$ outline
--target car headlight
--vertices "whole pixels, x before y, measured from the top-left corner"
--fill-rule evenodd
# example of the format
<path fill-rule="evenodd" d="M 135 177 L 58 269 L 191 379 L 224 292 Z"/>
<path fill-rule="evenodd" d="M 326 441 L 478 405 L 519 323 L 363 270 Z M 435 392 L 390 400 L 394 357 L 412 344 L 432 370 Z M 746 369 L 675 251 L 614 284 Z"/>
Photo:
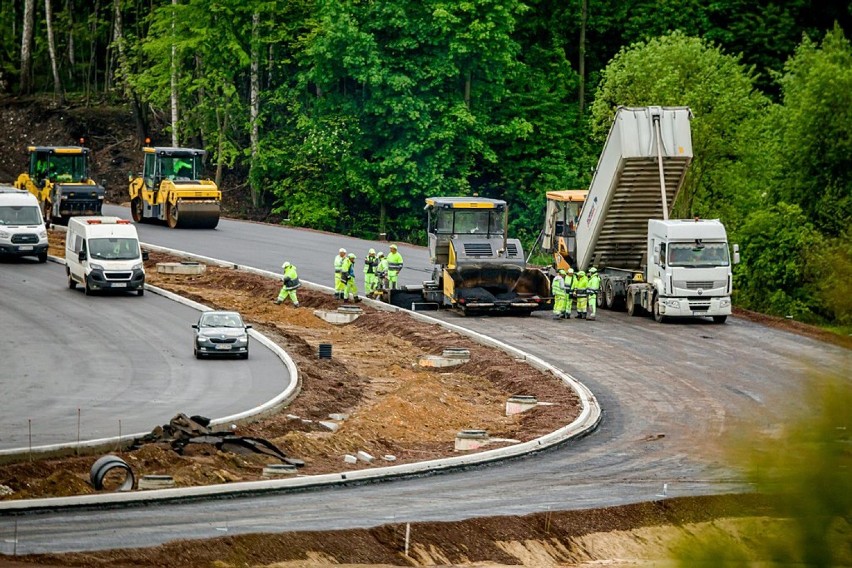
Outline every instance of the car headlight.
<path fill-rule="evenodd" d="M 674 308 L 679 308 L 680 306 L 680 301 L 676 299 L 669 299 L 664 301 L 664 303 L 667 307 Z"/>
<path fill-rule="evenodd" d="M 6 231 L 0 231 L 0 238 L 6 239 L 11 237 L 10 233 Z"/>
<path fill-rule="evenodd" d="M 47 232 L 46 230 L 42 230 L 39 234 L 39 238 L 44 239 L 48 238 L 47 237 Z"/>
<path fill-rule="evenodd" d="M 132 268 L 132 270 L 139 270 L 143 269 L 143 264 L 141 263 L 137 263 L 139 264 L 135 264 Z"/>
<path fill-rule="evenodd" d="M 200 334 L 199 333 L 196 337 L 196 340 L 199 342 L 203 342 L 208 340 L 209 339 L 206 335 Z"/>
<path fill-rule="evenodd" d="M 246 344 L 248 342 L 248 338 L 247 335 L 243 335 L 243 336 L 237 338 L 236 343 L 242 345 L 242 344 Z"/>
<path fill-rule="evenodd" d="M 93 270 L 99 270 L 103 271 L 104 269 L 104 267 L 103 266 L 96 263 L 90 263 L 90 268 Z"/>

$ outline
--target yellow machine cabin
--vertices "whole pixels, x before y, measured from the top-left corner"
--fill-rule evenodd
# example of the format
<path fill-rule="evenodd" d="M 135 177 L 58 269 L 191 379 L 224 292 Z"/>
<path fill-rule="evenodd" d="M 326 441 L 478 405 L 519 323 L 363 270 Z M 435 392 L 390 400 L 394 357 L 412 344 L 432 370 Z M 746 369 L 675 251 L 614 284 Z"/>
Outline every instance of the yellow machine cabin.
<path fill-rule="evenodd" d="M 89 178 L 89 149 L 84 147 L 70 146 L 29 146 L 27 150 L 28 156 L 28 171 L 20 174 L 14 184 L 16 188 L 26 190 L 38 198 L 46 223 L 66 223 L 71 216 L 101 214 L 106 189 Z"/>
<path fill-rule="evenodd" d="M 576 244 L 576 235 L 579 216 L 588 194 L 588 190 L 562 190 L 546 192 L 547 205 L 544 229 L 542 235 L 542 250 L 553 255 L 553 265 L 556 270 L 563 269 L 576 268 L 577 263 L 575 258 Z"/>
<path fill-rule="evenodd" d="M 144 160 L 142 176 L 130 179 L 129 192 L 132 216 L 135 222 L 162 221 L 172 228 L 215 228 L 220 220 L 221 193 L 213 180 L 201 179 L 203 159 L 206 154 L 204 150 L 188 148 L 158 147 L 143 147 Z"/>

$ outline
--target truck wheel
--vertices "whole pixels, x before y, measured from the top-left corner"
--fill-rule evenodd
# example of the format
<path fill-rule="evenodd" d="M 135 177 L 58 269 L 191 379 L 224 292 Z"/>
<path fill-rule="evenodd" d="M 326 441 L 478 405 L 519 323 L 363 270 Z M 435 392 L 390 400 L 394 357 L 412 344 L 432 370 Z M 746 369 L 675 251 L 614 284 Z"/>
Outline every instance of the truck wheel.
<path fill-rule="evenodd" d="M 665 322 L 666 318 L 660 311 L 660 302 L 658 296 L 655 295 L 653 301 L 653 316 L 656 322 L 661 323 Z"/>
<path fill-rule="evenodd" d="M 640 307 L 636 305 L 635 299 L 632 294 L 628 293 L 625 299 L 626 302 L 627 312 L 629 316 L 634 317 L 639 316 L 641 311 Z"/>
<path fill-rule="evenodd" d="M 134 222 L 139 223 L 143 222 L 143 206 L 141 198 L 137 197 L 131 200 L 131 215 Z"/>
<path fill-rule="evenodd" d="M 614 286 L 612 281 L 607 281 L 605 287 L 604 293 L 605 299 L 605 303 L 608 308 L 613 310 L 617 308 L 617 302 L 614 291 Z"/>
<path fill-rule="evenodd" d="M 727 319 L 727 315 L 722 315 L 720 316 L 713 316 L 713 319 L 714 323 L 719 324 L 723 324 L 725 323 Z"/>

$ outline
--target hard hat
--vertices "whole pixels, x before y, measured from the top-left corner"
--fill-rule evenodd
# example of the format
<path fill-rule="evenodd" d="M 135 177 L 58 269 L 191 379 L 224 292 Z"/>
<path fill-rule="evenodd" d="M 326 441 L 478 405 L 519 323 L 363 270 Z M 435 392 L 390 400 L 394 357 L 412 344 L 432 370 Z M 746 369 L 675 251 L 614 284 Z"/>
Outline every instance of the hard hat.
<path fill-rule="evenodd" d="M 392 244 L 388 247 L 391 249 L 397 249 L 397 245 L 396 244 Z"/>
<path fill-rule="evenodd" d="M 339 253 L 345 253 L 347 252 L 345 248 L 340 248 L 339 251 Z"/>
<path fill-rule="evenodd" d="M 563 269 L 559 269 L 558 272 L 559 274 L 564 276 L 565 275 L 567 274 L 565 270 Z"/>
<path fill-rule="evenodd" d="M 369 248 L 368 254 L 373 255 L 377 254 L 376 253 L 376 252 L 372 247 L 370 250 Z"/>
<path fill-rule="evenodd" d="M 589 269 L 589 273 L 592 274 L 598 273 L 596 267 L 592 267 Z"/>
<path fill-rule="evenodd" d="M 574 274 L 574 272 L 573 268 L 569 268 L 567 272 L 569 274 Z"/>
<path fill-rule="evenodd" d="M 585 272 L 583 271 L 579 271 L 576 276 L 583 277 L 585 276 Z"/>
<path fill-rule="evenodd" d="M 380 250 L 377 254 L 377 256 L 383 258 L 385 256 L 383 252 L 381 251 Z"/>
<path fill-rule="evenodd" d="M 291 265 L 291 263 L 289 262 L 284 262 L 281 267 L 285 269 L 290 267 Z"/>
<path fill-rule="evenodd" d="M 357 256 L 353 253 L 349 253 L 348 256 L 348 258 L 353 259 L 357 258 L 355 257 Z"/>

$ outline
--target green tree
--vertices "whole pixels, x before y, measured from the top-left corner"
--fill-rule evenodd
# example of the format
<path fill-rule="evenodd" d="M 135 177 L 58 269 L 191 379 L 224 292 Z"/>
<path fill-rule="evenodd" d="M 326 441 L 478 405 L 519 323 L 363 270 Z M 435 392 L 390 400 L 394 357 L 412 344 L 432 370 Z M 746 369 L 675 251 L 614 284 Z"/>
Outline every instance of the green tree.
<path fill-rule="evenodd" d="M 818 305 L 818 299 L 809 286 L 808 274 L 812 273 L 807 263 L 809 251 L 818 249 L 822 244 L 822 238 L 798 206 L 781 203 L 761 210 L 753 211 L 739 232 L 743 260 L 736 272 L 737 301 L 745 307 L 766 313 L 785 316 L 791 315 L 800 320 L 813 320 L 812 309 Z"/>
<path fill-rule="evenodd" d="M 758 117 L 767 108 L 768 100 L 754 89 L 754 74 L 734 57 L 700 39 L 676 32 L 622 49 L 605 69 L 591 111 L 592 127 L 597 139 L 604 140 L 617 106 L 689 106 L 694 114 L 692 123 L 693 161 L 687 178 L 675 205 L 675 215 L 690 217 L 697 213 L 708 216 L 718 216 L 717 205 L 737 192 L 739 188 L 722 186 L 716 182 L 723 177 L 719 174 L 738 159 L 736 142 L 738 130 L 743 123 Z"/>
<path fill-rule="evenodd" d="M 772 190 L 776 199 L 798 204 L 818 229 L 831 236 L 838 236 L 849 227 L 852 216 L 852 98 L 852 46 L 838 27 L 826 34 L 821 45 L 806 38 L 788 62 L 781 83 L 783 92 L 784 120 L 782 134 L 783 178 Z"/>

